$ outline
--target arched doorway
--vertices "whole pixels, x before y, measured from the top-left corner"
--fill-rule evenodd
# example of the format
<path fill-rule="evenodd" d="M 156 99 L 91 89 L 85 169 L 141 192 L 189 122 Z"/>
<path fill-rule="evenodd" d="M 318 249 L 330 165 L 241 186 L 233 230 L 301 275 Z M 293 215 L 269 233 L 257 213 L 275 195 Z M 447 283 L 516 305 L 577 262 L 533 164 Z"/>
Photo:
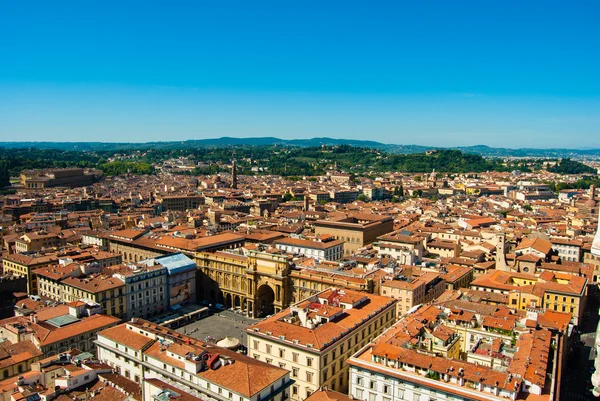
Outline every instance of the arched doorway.
<path fill-rule="evenodd" d="M 268 284 L 264 284 L 259 287 L 257 291 L 256 304 L 257 317 L 262 317 L 274 314 L 274 307 L 273 303 L 275 299 L 275 295 L 273 290 Z"/>
<path fill-rule="evenodd" d="M 231 308 L 232 306 L 232 298 L 231 294 L 226 294 L 225 299 L 225 307 L 227 308 Z"/>

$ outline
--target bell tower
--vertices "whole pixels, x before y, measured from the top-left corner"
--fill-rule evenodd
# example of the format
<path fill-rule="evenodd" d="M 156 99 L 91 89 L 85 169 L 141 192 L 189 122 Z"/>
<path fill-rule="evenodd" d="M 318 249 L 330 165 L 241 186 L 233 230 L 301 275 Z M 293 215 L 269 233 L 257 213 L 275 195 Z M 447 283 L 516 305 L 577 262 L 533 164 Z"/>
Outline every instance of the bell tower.
<path fill-rule="evenodd" d="M 236 162 L 237 161 L 233 160 L 232 165 L 232 169 L 231 173 L 232 177 L 231 187 L 234 189 L 237 189 L 237 175 L 236 166 Z"/>

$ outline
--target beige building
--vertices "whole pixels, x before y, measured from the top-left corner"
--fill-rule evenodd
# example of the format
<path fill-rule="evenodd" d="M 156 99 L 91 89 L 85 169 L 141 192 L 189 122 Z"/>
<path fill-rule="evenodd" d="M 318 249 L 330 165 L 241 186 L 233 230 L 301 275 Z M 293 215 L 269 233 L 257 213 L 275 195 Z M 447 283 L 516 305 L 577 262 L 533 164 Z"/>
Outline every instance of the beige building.
<path fill-rule="evenodd" d="M 374 248 L 381 254 L 386 254 L 395 258 L 400 264 L 407 265 L 413 265 L 421 262 L 424 255 L 426 236 L 414 236 L 402 231 L 398 231 L 378 237 L 378 241 L 374 244 Z"/>
<path fill-rule="evenodd" d="M 370 293 L 376 293 L 378 284 L 383 274 L 386 274 L 382 270 L 376 269 L 366 271 L 360 268 L 352 269 L 339 268 L 330 264 L 323 263 L 312 267 L 297 265 L 290 275 L 291 281 L 291 302 L 295 303 L 324 291 L 331 287 Z"/>
<path fill-rule="evenodd" d="M 342 392 L 348 391 L 348 367 L 345 363 L 348 357 L 361 348 L 393 324 L 395 320 L 395 299 L 353 291 L 331 288 L 293 305 L 289 308 L 261 322 L 247 328 L 248 355 L 257 359 L 282 368 L 291 371 L 291 378 L 296 381 L 292 386 L 289 397 L 293 400 L 303 400 L 322 387 Z"/>
<path fill-rule="evenodd" d="M 84 169 L 78 168 L 67 168 L 65 169 L 31 170 L 23 171 L 20 176 L 21 185 L 27 189 L 40 189 L 59 186 L 72 187 L 90 185 L 101 175 L 101 171 L 95 171 L 92 173 L 86 173 Z"/>
<path fill-rule="evenodd" d="M 48 233 L 44 231 L 40 231 L 36 232 L 30 232 L 23 235 L 17 240 L 15 242 L 15 248 L 17 252 L 22 253 L 32 252 L 50 248 L 57 247 L 64 244 L 63 238 L 57 233 Z"/>
<path fill-rule="evenodd" d="M 82 267 L 76 264 L 50 266 L 37 270 L 39 291 L 39 295 L 62 302 L 71 302 L 81 300 L 87 300 L 102 306 L 105 314 L 123 318 L 126 314 L 126 301 L 125 282 L 111 274 L 97 274 L 85 275 Z"/>
<path fill-rule="evenodd" d="M 357 213 L 350 216 L 329 220 L 317 220 L 314 224 L 316 235 L 323 235 L 328 234 L 333 236 L 337 239 L 345 242 L 344 247 L 344 253 L 348 255 L 354 252 L 358 249 L 375 241 L 380 236 L 393 231 L 393 217 L 370 214 L 359 214 Z"/>
<path fill-rule="evenodd" d="M 47 309 L 42 312 L 36 312 L 28 317 L 20 316 L 5 319 L 0 321 L 0 336 L 14 344 L 25 342 L 30 342 L 39 350 L 44 357 L 64 352 L 75 347 L 84 352 L 95 353 L 96 349 L 94 342 L 99 331 L 115 325 L 120 322 L 118 318 L 102 314 L 95 314 L 91 316 L 85 316 L 81 314 L 81 309 L 74 305 L 59 305 Z"/>
<path fill-rule="evenodd" d="M 384 281 L 381 285 L 381 295 L 393 298 L 397 300 L 397 316 L 400 317 L 404 315 L 415 306 L 433 301 L 445 291 L 446 285 L 444 279 L 438 274 L 429 272 L 416 277 L 408 277 L 401 279 Z"/>
<path fill-rule="evenodd" d="M 162 206 L 164 210 L 185 211 L 191 209 L 198 209 L 199 206 L 204 204 L 204 196 L 198 195 L 189 194 L 187 195 L 180 195 L 164 196 L 158 199 Z"/>

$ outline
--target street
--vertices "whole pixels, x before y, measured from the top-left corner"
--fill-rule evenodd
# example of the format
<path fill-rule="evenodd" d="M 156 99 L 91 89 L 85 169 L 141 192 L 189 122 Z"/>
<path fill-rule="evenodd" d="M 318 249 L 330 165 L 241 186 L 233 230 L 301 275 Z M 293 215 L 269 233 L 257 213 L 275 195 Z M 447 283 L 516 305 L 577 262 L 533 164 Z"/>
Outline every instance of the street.
<path fill-rule="evenodd" d="M 574 346 L 569 350 L 567 362 L 562 373 L 562 383 L 561 400 L 594 400 L 596 399 L 591 392 L 591 376 L 594 371 L 594 360 L 596 356 L 595 345 L 596 330 L 598 322 L 598 310 L 599 306 L 598 297 L 598 290 L 594 286 L 589 287 L 588 300 L 584 314 L 583 323 L 579 328 L 581 332 L 575 335 Z"/>

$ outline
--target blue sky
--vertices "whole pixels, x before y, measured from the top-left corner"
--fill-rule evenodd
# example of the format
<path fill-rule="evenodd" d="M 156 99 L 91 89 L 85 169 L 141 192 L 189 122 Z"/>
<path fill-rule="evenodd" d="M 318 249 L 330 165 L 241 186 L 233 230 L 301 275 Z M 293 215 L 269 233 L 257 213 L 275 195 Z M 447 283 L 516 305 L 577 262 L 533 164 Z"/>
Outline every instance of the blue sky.
<path fill-rule="evenodd" d="M 600 13 L 600 2 L 594 1 L 335 1 L 51 1 L 0 1 L 0 140 L 129 141 L 181 140 L 226 136 L 276 136 L 284 138 L 305 138 L 321 136 L 377 140 L 381 142 L 441 146 L 484 144 L 511 147 L 600 147 L 600 29 L 596 19 Z"/>

